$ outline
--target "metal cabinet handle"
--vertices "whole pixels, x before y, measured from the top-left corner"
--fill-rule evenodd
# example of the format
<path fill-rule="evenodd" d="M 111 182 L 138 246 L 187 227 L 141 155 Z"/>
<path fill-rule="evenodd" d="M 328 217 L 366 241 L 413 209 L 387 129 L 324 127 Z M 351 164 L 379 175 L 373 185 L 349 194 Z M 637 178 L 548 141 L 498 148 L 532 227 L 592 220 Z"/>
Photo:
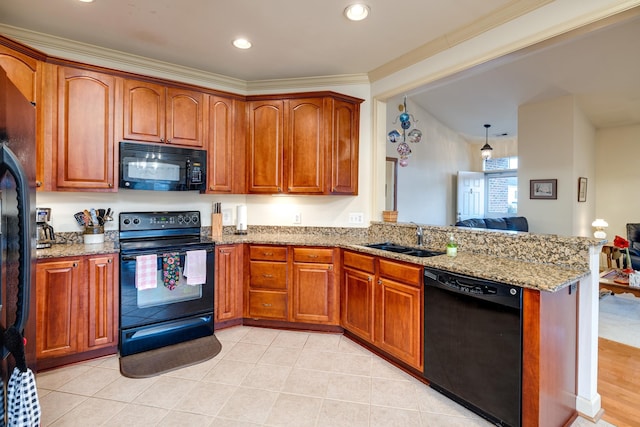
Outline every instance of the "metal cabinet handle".
<path fill-rule="evenodd" d="M 72 265 L 73 268 L 77 268 L 78 267 L 78 263 L 76 262 L 75 261 Z"/>
<path fill-rule="evenodd" d="M 42 182 L 40 181 L 36 181 L 36 187 L 40 187 L 42 186 Z"/>
<path fill-rule="evenodd" d="M 380 279 L 378 279 L 378 284 L 381 285 L 382 285 L 382 280 Z"/>
<path fill-rule="evenodd" d="M 108 187 L 111 188 L 113 187 L 113 183 L 108 183 Z"/>
<path fill-rule="evenodd" d="M 113 260 L 110 258 L 107 260 L 107 263 L 110 263 L 108 264 L 112 263 Z"/>
<path fill-rule="evenodd" d="M 171 139 L 167 139 L 166 143 L 167 141 L 167 143 L 171 143 Z"/>
<path fill-rule="evenodd" d="M 370 282 L 372 281 L 372 277 L 368 277 L 367 279 L 369 283 Z"/>
<path fill-rule="evenodd" d="M 160 142 L 164 142 L 163 143 L 165 142 L 164 139 L 164 138 L 160 138 Z"/>
<path fill-rule="evenodd" d="M 277 192 L 282 192 L 282 191 L 281 187 L 277 187 Z"/>
<path fill-rule="evenodd" d="M 263 252 L 263 255 L 266 256 L 273 256 L 273 253 L 271 252 Z"/>
<path fill-rule="evenodd" d="M 272 304 L 263 303 L 262 305 L 265 307 L 272 307 Z"/>
<path fill-rule="evenodd" d="M 333 265 L 329 265 L 328 268 L 329 271 L 332 271 L 333 269 Z"/>
<path fill-rule="evenodd" d="M 263 277 L 266 278 L 273 278 L 273 275 L 269 274 L 263 274 Z"/>
<path fill-rule="evenodd" d="M 307 256 L 310 258 L 318 258 L 318 255 L 314 254 L 311 254 Z"/>

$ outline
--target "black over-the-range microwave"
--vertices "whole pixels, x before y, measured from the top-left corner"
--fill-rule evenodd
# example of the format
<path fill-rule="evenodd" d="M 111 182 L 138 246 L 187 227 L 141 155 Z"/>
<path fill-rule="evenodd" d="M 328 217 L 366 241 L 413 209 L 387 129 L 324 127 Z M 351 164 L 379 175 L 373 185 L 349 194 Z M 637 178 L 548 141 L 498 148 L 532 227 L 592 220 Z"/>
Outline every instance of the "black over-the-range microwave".
<path fill-rule="evenodd" d="M 150 190 L 163 191 L 206 191 L 206 151 L 159 144 L 120 141 L 120 173 L 119 188 L 124 189 Z"/>

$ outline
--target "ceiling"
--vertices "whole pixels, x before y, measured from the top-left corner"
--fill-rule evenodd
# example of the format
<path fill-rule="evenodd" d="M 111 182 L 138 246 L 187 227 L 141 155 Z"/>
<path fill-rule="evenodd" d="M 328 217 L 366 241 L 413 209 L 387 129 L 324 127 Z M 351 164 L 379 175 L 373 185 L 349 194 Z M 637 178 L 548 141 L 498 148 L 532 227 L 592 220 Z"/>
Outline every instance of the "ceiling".
<path fill-rule="evenodd" d="M 352 23 L 341 14 L 350 0 L 181 0 L 96 0 L 92 3 L 82 3 L 76 0 L 2 0 L 0 4 L 0 23 L 247 81 L 254 81 L 372 73 L 393 66 L 395 60 L 439 39 L 453 40 L 453 35 L 477 32 L 490 28 L 542 4 L 548 0 L 521 1 L 515 0 L 404 0 L 400 3 L 386 0 L 365 0 L 372 10 L 368 19 Z M 597 128 L 640 122 L 640 59 L 636 44 L 640 37 L 640 21 L 636 18 L 630 23 L 592 32 L 558 44 L 495 61 L 418 89 L 408 94 L 411 99 L 454 130 L 470 138 L 484 136 L 483 123 L 492 123 L 491 134 L 517 133 L 517 105 L 574 93 L 579 104 Z M 250 50 L 238 50 L 230 44 L 235 37 L 246 37 L 254 44 Z M 530 9 L 521 8 L 526 3 Z"/>
<path fill-rule="evenodd" d="M 483 124 L 492 124 L 488 135 L 495 137 L 517 135 L 517 114 L 519 105 L 543 101 L 573 94 L 578 105 L 596 129 L 640 123 L 640 57 L 638 44 L 640 40 L 640 16 L 631 19 L 571 37 L 559 37 L 559 41 L 546 42 L 511 56 L 494 61 L 407 93 L 409 98 L 449 127 L 470 139 L 484 139 L 485 131 Z"/>

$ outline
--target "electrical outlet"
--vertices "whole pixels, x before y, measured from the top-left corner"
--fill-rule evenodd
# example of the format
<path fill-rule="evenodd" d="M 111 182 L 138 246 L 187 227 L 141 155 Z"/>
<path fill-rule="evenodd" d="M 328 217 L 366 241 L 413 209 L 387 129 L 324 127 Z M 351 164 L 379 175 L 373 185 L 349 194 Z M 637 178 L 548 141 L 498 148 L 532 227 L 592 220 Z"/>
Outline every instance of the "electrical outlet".
<path fill-rule="evenodd" d="M 228 208 L 230 209 L 222 209 L 222 225 L 225 226 L 229 226 L 233 225 L 232 209 Z"/>
<path fill-rule="evenodd" d="M 364 217 L 363 213 L 358 212 L 356 213 L 349 213 L 349 223 L 352 224 L 363 224 L 364 222 Z"/>
<path fill-rule="evenodd" d="M 294 215 L 293 222 L 293 224 L 301 224 L 302 221 L 301 214 L 300 212 L 296 212 Z"/>

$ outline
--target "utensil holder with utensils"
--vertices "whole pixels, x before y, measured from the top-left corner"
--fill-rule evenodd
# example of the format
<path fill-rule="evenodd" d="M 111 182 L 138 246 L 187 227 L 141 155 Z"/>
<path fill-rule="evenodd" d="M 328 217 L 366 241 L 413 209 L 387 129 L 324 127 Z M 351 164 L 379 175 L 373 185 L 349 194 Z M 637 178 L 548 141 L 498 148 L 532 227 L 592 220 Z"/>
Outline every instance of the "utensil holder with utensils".
<path fill-rule="evenodd" d="M 99 225 L 93 225 L 84 227 L 83 238 L 85 244 L 93 244 L 104 243 L 104 227 Z"/>

